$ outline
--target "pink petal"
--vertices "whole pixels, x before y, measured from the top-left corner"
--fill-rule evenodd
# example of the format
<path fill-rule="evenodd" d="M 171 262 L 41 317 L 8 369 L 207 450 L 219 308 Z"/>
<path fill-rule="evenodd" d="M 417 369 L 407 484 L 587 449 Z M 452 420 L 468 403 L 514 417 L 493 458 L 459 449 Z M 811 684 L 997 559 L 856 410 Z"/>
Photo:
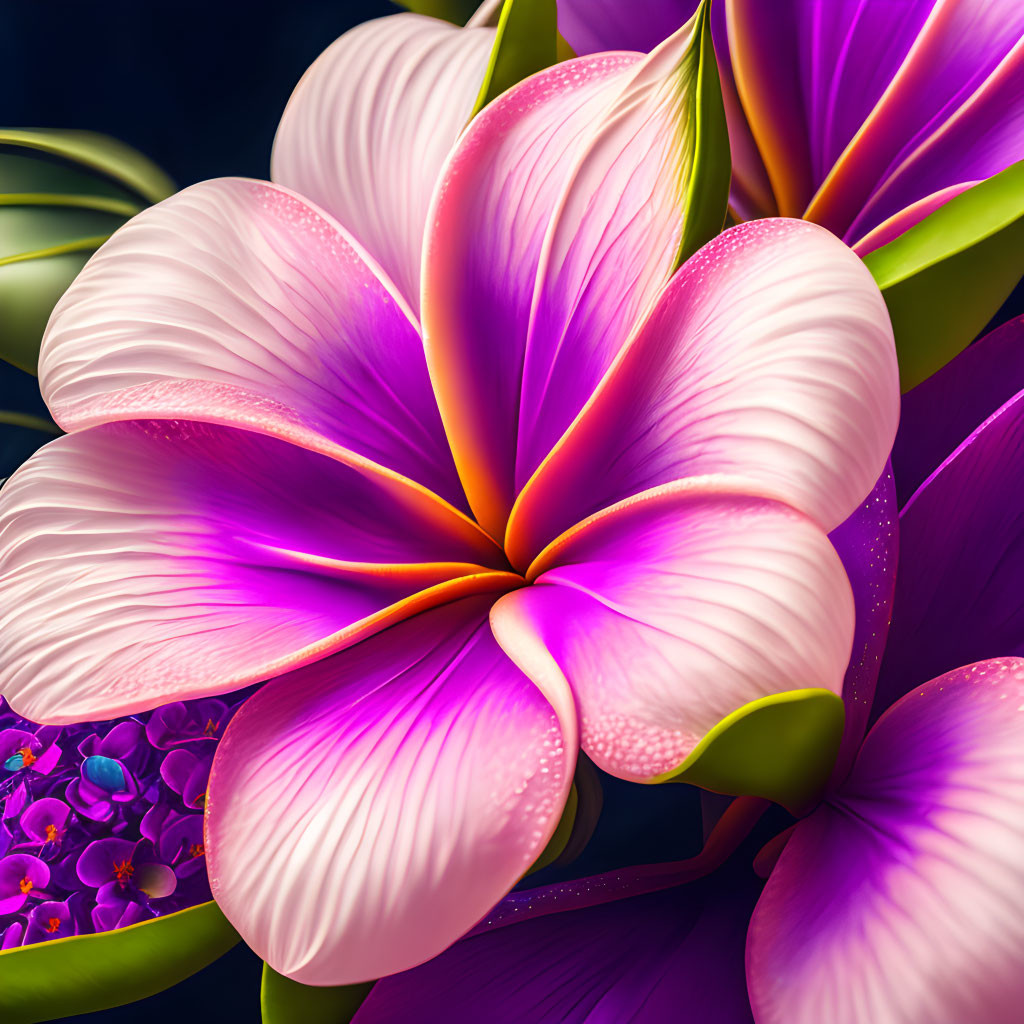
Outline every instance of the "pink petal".
<path fill-rule="evenodd" d="M 745 477 L 773 496 L 807 513 L 827 531 L 836 527 L 864 500 L 883 470 L 895 434 L 899 411 L 897 364 L 891 328 L 883 299 L 861 260 L 825 230 L 800 221 L 770 219 L 743 224 L 716 237 L 685 264 L 662 293 L 651 314 L 624 349 L 581 414 L 519 496 L 508 525 L 505 545 L 513 564 L 524 565 L 546 543 L 586 515 L 638 492 L 681 478 L 718 472 Z"/>
<path fill-rule="evenodd" d="M 974 180 L 947 186 L 904 207 L 880 223 L 852 245 L 855 252 L 862 257 L 883 246 L 908 230 L 947 202 L 980 182 Z"/>
<path fill-rule="evenodd" d="M 626 779 L 649 780 L 676 768 L 714 724 L 752 700 L 788 690 L 824 687 L 839 693 L 851 649 L 854 615 L 851 589 L 836 552 L 816 524 L 787 506 L 737 489 L 735 482 L 706 478 L 660 488 L 594 516 L 549 547 L 530 571 L 539 573 L 533 585 L 500 598 L 491 614 L 496 637 L 512 658 L 530 674 L 540 651 L 553 658 L 572 686 L 580 712 L 583 749 L 605 770 Z"/>
<path fill-rule="evenodd" d="M 481 524 L 498 536 L 515 494 L 581 408 L 637 322 L 675 268 L 681 243 L 685 197 L 692 166 L 692 120 L 684 115 L 697 90 L 699 20 L 670 38 L 642 62 L 626 54 L 608 54 L 572 61 L 530 78 L 497 100 L 476 119 L 452 156 L 432 212 L 424 265 L 424 325 L 430 369 L 464 486 Z"/>
<path fill-rule="evenodd" d="M 350 466 L 267 435 L 207 424 L 150 421 L 106 425 L 60 438 L 37 452 L 0 491 L 0 689 L 18 712 L 33 721 L 63 722 L 116 717 L 167 702 L 231 690 L 340 648 L 363 633 L 480 582 L 478 534 L 452 511 L 445 520 L 432 515 L 438 509 L 409 487 L 404 503 Z"/>
<path fill-rule="evenodd" d="M 188 419 L 236 424 L 337 454 L 338 448 L 409 477 L 457 505 L 463 501 L 427 374 L 421 342 L 410 312 L 382 280 L 374 263 L 337 224 L 285 188 L 243 179 L 222 179 L 193 186 L 132 219 L 93 257 L 53 311 L 40 355 L 40 385 L 49 409 L 64 428 L 72 430 L 114 420 L 145 418 Z"/>
<path fill-rule="evenodd" d="M 865 68 L 872 76 L 888 62 L 878 62 L 878 38 L 902 38 L 904 27 L 916 29 L 903 58 L 889 68 L 886 87 L 826 176 L 804 215 L 843 234 L 873 195 L 913 153 L 935 134 L 942 135 L 973 101 L 973 96 L 1001 78 L 1005 86 L 990 113 L 1001 115 L 1006 125 L 996 129 L 1005 158 L 997 170 L 1014 161 L 1005 149 L 1020 133 L 1020 74 L 1010 69 L 1017 48 L 1016 66 L 1021 67 L 1019 45 L 1024 27 L 1024 9 L 1017 0 L 997 0 L 987 3 L 929 1 L 903 5 L 901 23 L 897 23 L 889 5 L 873 4 L 881 16 L 873 31 L 862 35 L 846 63 Z M 889 206 L 859 220 L 852 234 L 857 238 L 905 205 L 961 181 L 986 177 L 994 171 L 977 172 L 980 164 L 995 151 L 977 137 L 961 140 L 943 159 L 932 153 L 919 165 L 909 192 Z M 857 95 L 840 78 L 838 93 Z M 927 17 L 916 27 L 920 19 L 914 8 L 927 10 Z M 785 78 L 790 68 L 782 66 L 778 72 Z"/>
<path fill-rule="evenodd" d="M 273 681 L 249 700 L 231 722 L 218 749 L 210 781 L 207 822 L 207 854 L 214 897 L 251 947 L 277 970 L 305 984 L 332 985 L 365 980 L 409 968 L 439 953 L 466 931 L 524 874 L 554 831 L 571 783 L 576 747 L 574 711 L 563 679 L 552 678 L 545 695 L 502 654 L 486 623 L 488 601 L 477 599 L 451 604 L 408 621 L 337 656 Z"/>
<path fill-rule="evenodd" d="M 747 950 L 748 986 L 758 1024 L 920 1024 L 923 1020 L 1015 1024 L 1024 998 L 1024 746 L 1024 660 L 1009 657 L 954 670 L 906 696 L 881 719 L 869 735 L 847 782 L 827 803 L 799 825 L 782 854 L 753 916 Z"/>
<path fill-rule="evenodd" d="M 444 182 L 432 208 L 424 255 L 423 320 L 430 371 L 461 477 L 477 518 L 499 537 L 513 497 L 516 437 L 522 367 L 539 262 L 549 224 L 573 167 L 595 126 L 622 86 L 640 55 L 615 54 L 567 62 L 531 77 L 489 104 L 471 124 L 444 171 Z"/>
<path fill-rule="evenodd" d="M 302 78 L 286 107 L 275 141 L 271 167 L 273 179 L 298 191 L 330 212 L 375 256 L 411 307 L 418 310 L 421 253 L 428 206 L 445 158 L 469 119 L 483 80 L 495 34 L 492 28 L 457 29 L 447 22 L 414 14 L 400 14 L 367 22 L 344 34 L 323 53 Z"/>

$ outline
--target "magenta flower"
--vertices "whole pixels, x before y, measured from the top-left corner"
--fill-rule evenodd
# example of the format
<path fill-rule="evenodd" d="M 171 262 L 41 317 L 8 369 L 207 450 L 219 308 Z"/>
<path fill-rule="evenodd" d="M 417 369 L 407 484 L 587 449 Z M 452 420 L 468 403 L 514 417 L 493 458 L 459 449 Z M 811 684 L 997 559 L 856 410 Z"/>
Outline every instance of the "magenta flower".
<path fill-rule="evenodd" d="M 229 178 L 197 185 L 136 217 L 96 254 L 53 313 L 41 353 L 40 382 L 51 412 L 70 433 L 37 453 L 0 492 L 0 687 L 19 713 L 52 723 L 117 715 L 269 680 L 231 720 L 214 758 L 206 805 L 206 853 L 214 896 L 249 944 L 277 970 L 307 984 L 339 984 L 402 970 L 433 956 L 472 926 L 529 868 L 553 833 L 567 798 L 579 743 L 605 770 L 639 782 L 669 777 L 720 719 L 758 698 L 809 687 L 840 691 L 855 627 L 850 585 L 827 535 L 861 505 L 883 470 L 898 418 L 896 359 L 884 302 L 861 261 L 823 228 L 769 219 L 721 234 L 677 270 L 690 151 L 679 133 L 694 77 L 687 31 L 651 54 L 589 57 L 543 72 L 500 97 L 472 122 L 434 181 L 446 147 L 421 137 L 437 103 L 456 103 L 475 36 L 409 16 L 378 36 L 372 24 L 336 43 L 301 82 L 277 137 L 274 173 L 324 203 L 324 210 L 285 186 Z M 198 759 L 182 748 L 165 761 L 184 795 Z M 395 100 L 394 116 L 367 137 L 368 115 Z"/>
<path fill-rule="evenodd" d="M 979 663 L 937 678 L 900 700 L 871 730 L 848 777 L 812 814 L 795 825 L 762 893 L 754 874 L 734 862 L 710 878 L 685 886 L 692 863 L 647 866 L 514 894 L 481 930 L 428 964 L 378 984 L 354 1019 L 354 1024 L 395 1024 L 413 1018 L 426 1024 L 529 1021 L 533 1024 L 575 1024 L 604 1020 L 656 1024 L 673 1019 L 684 1004 L 702 1024 L 917 1024 L 924 1021 L 1011 1023 L 1020 1018 L 1024 861 L 1024 714 L 1024 660 L 1009 658 Z"/>
<path fill-rule="evenodd" d="M 697 1019 L 718 1024 L 916 1023 L 923 1020 L 1015 1022 L 1023 996 L 1024 908 L 1024 625 L 1018 581 L 1024 565 L 1024 522 L 1017 512 L 1024 476 L 1024 319 L 990 333 L 906 396 L 893 461 L 901 504 L 899 570 L 889 638 L 889 601 L 876 602 L 868 615 L 858 701 L 870 706 L 881 660 L 876 712 L 887 708 L 862 745 L 863 724 L 851 730 L 855 757 L 844 760 L 824 801 L 811 815 L 758 851 L 759 842 L 745 844 L 727 865 L 694 883 L 728 853 L 751 819 L 726 820 L 744 801 L 734 804 L 699 857 L 678 864 L 642 866 L 509 895 L 474 932 L 436 960 L 377 985 L 354 1019 L 357 1024 L 388 1024 L 413 1017 L 424 1022 L 529 1021 L 537 1023 L 612 1019 L 647 1024 L 674 1018 L 683 1000 Z M 891 527 L 863 516 L 864 554 L 894 547 Z M 750 870 L 751 859 L 768 881 L 766 889 Z M 851 664 L 844 699 L 856 688 Z"/>
<path fill-rule="evenodd" d="M 828 0 L 723 0 L 712 5 L 733 160 L 732 208 L 741 219 L 778 215 L 803 217 L 828 227 L 863 255 L 891 240 L 956 195 L 1024 158 L 1024 6 L 1014 0 Z M 559 26 L 578 53 L 625 48 L 651 49 L 691 16 L 697 0 L 559 0 Z"/>

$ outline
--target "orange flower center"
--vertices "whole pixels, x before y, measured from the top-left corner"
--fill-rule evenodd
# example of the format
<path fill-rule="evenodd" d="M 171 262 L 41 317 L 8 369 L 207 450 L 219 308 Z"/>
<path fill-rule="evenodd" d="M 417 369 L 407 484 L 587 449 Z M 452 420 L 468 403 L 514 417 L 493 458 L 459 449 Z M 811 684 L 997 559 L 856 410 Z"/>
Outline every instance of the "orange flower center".
<path fill-rule="evenodd" d="M 37 759 L 28 746 L 18 749 L 17 753 L 21 755 L 22 759 L 22 766 L 27 767 L 33 764 Z"/>
<path fill-rule="evenodd" d="M 46 824 L 46 842 L 56 842 L 58 839 L 58 827 L 54 824 Z"/>
<path fill-rule="evenodd" d="M 61 922 L 59 918 L 55 917 L 49 918 L 46 928 L 46 931 L 50 933 L 55 933 L 59 930 Z"/>
<path fill-rule="evenodd" d="M 19 886 L 21 893 L 26 895 L 30 893 L 34 887 L 31 879 L 27 876 L 24 876 L 19 883 Z"/>
<path fill-rule="evenodd" d="M 194 843 L 189 846 L 189 855 L 194 858 L 205 855 L 205 848 L 203 843 Z"/>
<path fill-rule="evenodd" d="M 204 736 L 211 737 L 215 736 L 219 727 L 219 722 L 215 722 L 211 719 L 208 719 L 204 729 Z"/>
<path fill-rule="evenodd" d="M 117 881 L 124 887 L 134 873 L 134 868 L 129 858 L 119 862 L 114 862 L 114 874 Z"/>

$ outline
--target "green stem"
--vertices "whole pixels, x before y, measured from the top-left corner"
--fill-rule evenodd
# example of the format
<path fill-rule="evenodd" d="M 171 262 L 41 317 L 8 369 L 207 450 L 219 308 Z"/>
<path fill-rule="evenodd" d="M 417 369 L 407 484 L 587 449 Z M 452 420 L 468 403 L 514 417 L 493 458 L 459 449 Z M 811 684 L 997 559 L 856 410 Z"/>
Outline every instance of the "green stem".
<path fill-rule="evenodd" d="M 29 260 L 77 252 L 95 250 L 111 236 L 107 235 L 93 236 L 46 248 L 12 255 L 0 259 L 0 266 Z"/>
<path fill-rule="evenodd" d="M 23 206 L 30 205 L 80 208 L 132 217 L 141 211 L 142 206 L 128 201 L 111 197 L 55 193 L 0 193 L 0 206 Z"/>
<path fill-rule="evenodd" d="M 0 424 L 4 424 L 32 429 L 59 437 L 63 432 L 57 424 L 43 417 L 21 412 L 5 410 L 0 410 Z"/>

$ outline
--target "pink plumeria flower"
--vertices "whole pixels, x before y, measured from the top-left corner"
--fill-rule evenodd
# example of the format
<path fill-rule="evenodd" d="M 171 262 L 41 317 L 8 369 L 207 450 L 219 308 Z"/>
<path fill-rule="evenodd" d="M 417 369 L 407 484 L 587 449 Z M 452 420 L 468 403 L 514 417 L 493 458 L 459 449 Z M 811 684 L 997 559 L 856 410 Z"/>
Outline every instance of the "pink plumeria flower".
<path fill-rule="evenodd" d="M 820 226 L 773 219 L 727 231 L 679 268 L 683 32 L 653 53 L 592 56 L 538 74 L 491 103 L 447 154 L 470 111 L 491 35 L 404 15 L 361 27 L 335 43 L 304 77 L 284 117 L 273 156 L 276 184 L 230 178 L 198 184 L 134 218 L 95 255 L 54 312 L 42 349 L 39 380 L 51 412 L 69 433 L 41 450 L 0 492 L 0 688 L 21 715 L 54 723 L 114 716 L 270 680 L 233 718 L 216 753 L 207 800 L 206 851 L 215 898 L 250 946 L 278 971 L 307 984 L 342 984 L 400 971 L 433 956 L 470 928 L 527 870 L 553 834 L 568 795 L 578 746 L 619 777 L 647 782 L 671 773 L 721 718 L 760 697 L 803 688 L 841 689 L 855 623 L 850 585 L 827 535 L 859 506 L 883 470 L 898 418 L 897 367 L 885 305 L 863 263 Z"/>

